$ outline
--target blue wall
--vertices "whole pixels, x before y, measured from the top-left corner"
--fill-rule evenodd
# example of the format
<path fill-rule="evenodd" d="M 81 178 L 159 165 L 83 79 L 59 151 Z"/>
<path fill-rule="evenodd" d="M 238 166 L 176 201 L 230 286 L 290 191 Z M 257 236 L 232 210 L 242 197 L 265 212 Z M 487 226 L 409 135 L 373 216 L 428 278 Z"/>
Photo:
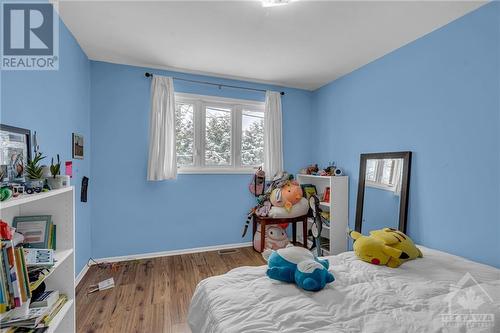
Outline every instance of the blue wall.
<path fill-rule="evenodd" d="M 76 205 L 76 244 L 75 255 L 77 273 L 81 270 L 91 255 L 90 208 L 92 198 L 89 195 L 89 203 L 80 203 L 79 196 L 82 176 L 90 176 L 90 64 L 88 59 L 61 20 L 60 27 L 59 56 L 60 62 L 58 71 L 1 71 L 1 108 L 0 117 L 1 123 L 29 129 L 36 131 L 41 151 L 48 156 L 43 162 L 50 165 L 50 157 L 60 154 L 62 161 L 71 160 L 72 155 L 71 151 L 72 133 L 76 132 L 84 135 L 86 154 L 84 160 L 73 160 L 73 170 L 74 174 L 71 183 L 75 185 Z M 91 179 L 90 190 L 93 185 Z"/>
<path fill-rule="evenodd" d="M 500 214 L 499 210 L 500 194 L 500 95 L 500 4 L 490 3 L 436 31 L 385 56 L 317 90 L 313 96 L 313 104 L 318 130 L 324 137 L 315 154 L 323 164 L 334 157 L 350 176 L 350 223 L 353 227 L 357 179 L 359 168 L 359 153 L 410 150 L 414 152 L 412 167 L 408 233 L 418 243 L 500 267 Z"/>
<path fill-rule="evenodd" d="M 250 240 L 250 233 L 242 240 L 241 233 L 248 209 L 255 204 L 247 189 L 251 175 L 179 175 L 176 181 L 146 182 L 150 97 L 150 79 L 144 78 L 144 72 L 150 69 L 99 62 L 91 62 L 91 79 L 92 159 L 91 163 L 94 191 L 92 211 L 92 254 L 96 257 L 116 256 L 244 242 Z M 294 173 L 313 158 L 307 134 L 311 129 L 311 92 L 215 78 L 152 70 L 156 73 L 264 89 L 283 90 L 287 93 L 282 99 L 283 108 L 284 152 L 285 168 Z M 264 101 L 264 93 L 230 89 L 220 89 L 211 86 L 175 81 L 175 90 L 180 92 Z"/>

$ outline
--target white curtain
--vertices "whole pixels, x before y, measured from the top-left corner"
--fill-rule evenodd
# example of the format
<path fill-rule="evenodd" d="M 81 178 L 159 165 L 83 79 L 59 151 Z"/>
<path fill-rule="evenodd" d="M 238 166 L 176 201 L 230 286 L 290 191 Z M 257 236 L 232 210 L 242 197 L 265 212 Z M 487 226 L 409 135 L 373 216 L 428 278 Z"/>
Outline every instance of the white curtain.
<path fill-rule="evenodd" d="M 272 178 L 277 173 L 283 171 L 282 131 L 282 116 L 281 95 L 279 92 L 267 91 L 265 101 L 264 126 L 264 170 L 268 179 Z"/>
<path fill-rule="evenodd" d="M 151 89 L 151 99 L 149 157 L 147 179 L 150 181 L 157 181 L 169 179 L 175 179 L 177 175 L 176 150 L 175 119 L 175 106 L 173 81 L 171 77 L 155 76 L 152 78 Z"/>

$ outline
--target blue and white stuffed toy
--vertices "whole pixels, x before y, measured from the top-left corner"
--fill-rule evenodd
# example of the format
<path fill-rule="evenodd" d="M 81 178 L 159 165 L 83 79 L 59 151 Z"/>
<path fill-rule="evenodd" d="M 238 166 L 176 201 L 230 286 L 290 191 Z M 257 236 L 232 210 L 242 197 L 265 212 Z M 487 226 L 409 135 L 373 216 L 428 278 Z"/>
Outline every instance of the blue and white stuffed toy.
<path fill-rule="evenodd" d="M 308 291 L 318 291 L 324 288 L 326 284 L 335 281 L 334 277 L 332 273 L 328 271 L 329 263 L 327 259 L 319 259 L 313 255 L 310 251 L 302 247 L 297 247 L 290 245 L 285 248 L 279 249 L 277 251 L 269 250 L 264 251 L 263 256 L 268 263 L 267 275 L 272 279 L 292 283 L 294 282 L 301 288 Z"/>

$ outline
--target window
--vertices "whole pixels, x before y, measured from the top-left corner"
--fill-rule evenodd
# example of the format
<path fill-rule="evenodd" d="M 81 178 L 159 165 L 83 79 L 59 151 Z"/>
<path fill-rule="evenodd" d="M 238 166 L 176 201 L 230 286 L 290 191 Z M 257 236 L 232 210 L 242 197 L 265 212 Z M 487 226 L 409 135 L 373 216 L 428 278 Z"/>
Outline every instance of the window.
<path fill-rule="evenodd" d="M 197 95 L 176 93 L 176 135 L 177 163 L 180 173 L 242 173 L 253 172 L 255 168 L 263 164 L 264 148 L 264 103 L 245 100 L 239 100 Z"/>
<path fill-rule="evenodd" d="M 369 159 L 366 163 L 366 186 L 374 187 L 399 193 L 402 174 L 402 169 L 403 163 L 402 159 Z"/>

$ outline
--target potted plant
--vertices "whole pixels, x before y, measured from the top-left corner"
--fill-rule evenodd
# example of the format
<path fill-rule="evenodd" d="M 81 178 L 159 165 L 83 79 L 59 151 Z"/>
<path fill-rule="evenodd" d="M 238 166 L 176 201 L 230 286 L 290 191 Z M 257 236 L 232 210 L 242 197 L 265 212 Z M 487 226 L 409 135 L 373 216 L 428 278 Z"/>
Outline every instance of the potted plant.
<path fill-rule="evenodd" d="M 28 180 L 26 183 L 27 192 L 31 190 L 38 193 L 42 191 L 44 185 L 43 172 L 43 167 L 39 164 L 45 157 L 40 152 L 36 152 L 34 158 L 28 161 L 26 168 L 26 173 Z"/>
<path fill-rule="evenodd" d="M 57 154 L 57 163 L 54 163 L 54 158 L 51 159 L 50 172 L 52 176 L 48 178 L 47 177 L 47 181 L 49 188 L 53 190 L 56 189 L 62 188 L 62 178 L 58 175 L 60 175 L 61 164 L 59 154 Z"/>

